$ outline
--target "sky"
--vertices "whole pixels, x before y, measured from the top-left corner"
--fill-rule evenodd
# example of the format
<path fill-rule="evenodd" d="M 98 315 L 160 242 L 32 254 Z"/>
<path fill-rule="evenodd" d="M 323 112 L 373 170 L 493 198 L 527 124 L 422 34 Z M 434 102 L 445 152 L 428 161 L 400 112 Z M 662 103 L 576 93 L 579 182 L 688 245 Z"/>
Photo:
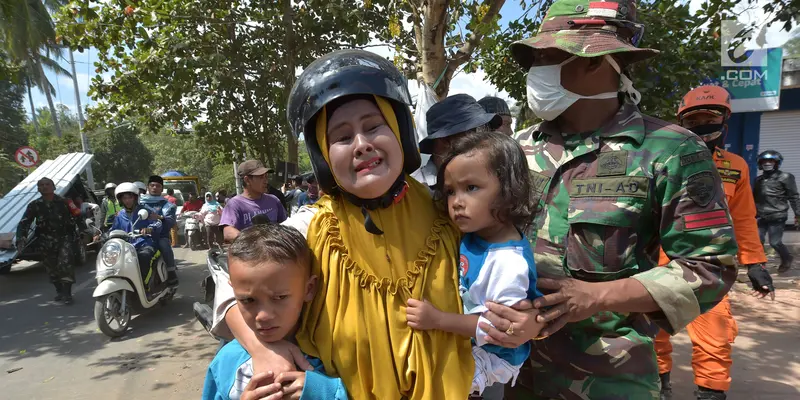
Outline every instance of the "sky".
<path fill-rule="evenodd" d="M 479 70 L 474 73 L 460 73 L 452 80 L 449 94 L 465 93 L 479 99 L 487 95 L 495 95 L 507 99 L 510 105 L 514 104 L 506 92 L 500 92 L 487 80 L 484 72 Z M 94 103 L 87 95 L 91 79 L 95 76 L 93 63 L 97 61 L 96 50 L 87 48 L 83 53 L 74 52 L 77 76 L 81 102 L 84 108 Z M 76 108 L 73 81 L 65 76 L 57 76 L 52 72 L 47 72 L 48 78 L 56 88 L 55 102 L 64 104 L 74 112 Z M 501 16 L 501 26 L 505 27 L 509 21 L 519 18 L 523 11 L 518 0 L 507 0 L 500 12 Z M 766 37 L 767 41 L 767 47 L 779 47 L 789 39 L 790 33 L 780 30 L 780 24 L 774 24 L 768 30 Z M 767 18 L 760 8 L 766 0 L 759 0 L 758 5 L 740 15 L 740 21 L 747 23 L 754 21 L 761 23 L 765 22 Z M 33 101 L 36 108 L 47 107 L 46 96 L 34 88 L 33 93 Z M 391 50 L 384 47 L 373 47 L 368 49 L 384 56 L 391 56 Z M 705 0 L 689 0 L 691 9 L 696 10 Z M 411 81 L 409 89 L 415 98 L 420 89 Z M 65 69 L 70 70 L 66 52 L 64 58 L 58 61 Z M 29 103 L 26 98 L 25 105 L 26 111 L 30 117 Z M 742 2 L 742 10 L 747 2 Z M 755 47 L 752 43 L 749 48 Z M 110 72 L 105 75 L 110 76 Z"/>

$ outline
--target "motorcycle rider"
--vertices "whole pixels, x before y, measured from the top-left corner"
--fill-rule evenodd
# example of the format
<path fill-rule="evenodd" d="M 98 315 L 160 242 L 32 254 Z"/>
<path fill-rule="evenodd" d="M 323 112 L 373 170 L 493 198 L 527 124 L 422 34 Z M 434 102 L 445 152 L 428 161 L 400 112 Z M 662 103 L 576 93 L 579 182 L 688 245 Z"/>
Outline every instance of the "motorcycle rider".
<path fill-rule="evenodd" d="M 158 248 L 161 252 L 167 267 L 167 272 L 168 278 L 166 283 L 170 286 L 178 286 L 178 281 L 174 253 L 172 247 L 169 232 L 176 223 L 176 217 L 177 207 L 171 203 L 162 195 L 163 187 L 163 178 L 157 175 L 151 175 L 148 180 L 148 193 L 139 197 L 140 203 L 148 206 L 156 211 L 155 215 L 151 215 L 151 218 L 161 220 L 163 225 L 159 235 L 155 237 L 157 241 Z"/>
<path fill-rule="evenodd" d="M 143 195 L 147 193 L 147 187 L 144 183 L 140 181 L 133 182 L 135 183 L 133 184 L 137 187 L 140 196 Z"/>
<path fill-rule="evenodd" d="M 137 220 L 139 210 L 143 209 L 147 210 L 150 216 L 157 215 L 157 211 L 150 207 L 139 203 L 139 188 L 134 184 L 127 182 L 120 184 L 115 191 L 115 197 L 122 208 L 116 217 L 110 230 L 122 230 L 126 232 L 136 232 L 143 235 L 132 240 L 131 243 L 136 249 L 140 272 L 143 280 L 145 279 L 150 268 L 152 261 L 157 257 L 156 242 L 154 238 L 159 238 L 163 227 L 161 220 L 148 218 L 144 220 Z"/>
<path fill-rule="evenodd" d="M 795 215 L 795 225 L 800 224 L 800 197 L 793 174 L 779 170 L 784 157 L 778 152 L 773 150 L 767 150 L 758 155 L 758 167 L 764 173 L 757 177 L 755 182 L 754 191 L 757 213 L 759 235 L 763 245 L 765 237 L 769 233 L 769 244 L 777 251 L 781 258 L 781 262 L 778 269 L 779 274 L 785 272 L 791 268 L 793 257 L 782 240 L 785 224 L 788 218 L 788 209 L 790 205 Z"/>
<path fill-rule="evenodd" d="M 115 195 L 116 184 L 110 182 L 105 185 L 105 192 L 106 196 L 101 203 L 101 215 L 104 216 L 103 228 L 106 230 L 112 225 L 116 214 L 120 211 L 121 207 L 117 201 Z"/>
<path fill-rule="evenodd" d="M 65 199 L 55 194 L 55 184 L 50 178 L 43 178 L 38 181 L 37 186 L 41 197 L 28 204 L 24 214 L 17 227 L 16 240 L 16 248 L 20 253 L 25 249 L 31 224 L 36 221 L 36 232 L 41 248 L 41 253 L 44 257 L 43 262 L 51 282 L 55 286 L 57 294 L 54 301 L 66 304 L 72 304 L 71 286 L 75 281 L 74 267 L 72 263 L 72 246 L 74 241 L 75 229 L 74 221 Z"/>
<path fill-rule="evenodd" d="M 500 115 L 502 119 L 502 125 L 497 130 L 510 136 L 514 134 L 511 126 L 513 121 L 510 110 L 506 101 L 498 97 L 492 96 L 487 96 L 477 102 L 484 108 L 484 110 L 488 113 Z"/>
<path fill-rule="evenodd" d="M 718 86 L 709 85 L 696 88 L 688 92 L 681 101 L 677 115 L 680 124 L 698 135 L 706 144 L 721 176 L 733 223 L 734 233 L 739 248 L 738 255 L 739 264 L 746 267 L 754 290 L 762 296 L 769 294 L 774 298 L 772 279 L 764 266 L 767 260 L 759 239 L 755 216 L 756 210 L 750 185 L 749 167 L 742 157 L 724 150 L 724 142 L 728 119 L 731 115 L 730 96 L 727 90 Z M 725 391 L 729 390 L 731 379 L 730 374 L 732 344 L 739 330 L 731 312 L 729 300 L 727 294 L 716 306 L 698 317 L 686 327 L 693 346 L 692 363 L 695 384 L 699 387 L 696 393 L 697 399 L 717 400 L 726 398 Z M 655 346 L 661 380 L 661 400 L 673 399 L 670 381 L 670 374 L 672 367 L 672 347 L 668 333 L 662 329 L 655 338 Z M 661 251 L 659 265 L 667 265 L 671 260 Z"/>

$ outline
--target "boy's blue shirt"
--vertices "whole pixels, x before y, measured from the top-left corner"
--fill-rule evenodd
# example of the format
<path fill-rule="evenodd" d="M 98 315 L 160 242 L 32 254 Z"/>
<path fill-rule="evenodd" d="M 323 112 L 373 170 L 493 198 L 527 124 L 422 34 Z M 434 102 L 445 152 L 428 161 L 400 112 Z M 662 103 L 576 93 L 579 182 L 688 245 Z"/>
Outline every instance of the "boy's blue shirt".
<path fill-rule="evenodd" d="M 233 400 L 239 398 L 253 373 L 252 368 L 251 357 L 238 341 L 234 340 L 223 347 L 214 358 L 208 368 L 202 395 L 202 400 Z M 305 385 L 300 400 L 348 400 L 346 390 L 340 378 L 329 377 L 324 374 L 324 368 L 320 360 L 312 357 L 306 356 L 315 371 L 306 371 Z"/>

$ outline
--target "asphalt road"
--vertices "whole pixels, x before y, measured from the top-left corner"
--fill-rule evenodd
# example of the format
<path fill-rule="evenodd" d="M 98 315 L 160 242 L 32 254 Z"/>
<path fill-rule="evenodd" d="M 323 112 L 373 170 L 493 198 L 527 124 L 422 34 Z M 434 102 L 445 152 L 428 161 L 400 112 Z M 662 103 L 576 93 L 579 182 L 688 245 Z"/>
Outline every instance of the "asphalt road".
<path fill-rule="evenodd" d="M 127 335 L 113 340 L 100 333 L 94 321 L 92 292 L 96 285 L 94 277 L 94 255 L 90 256 L 91 262 L 76 270 L 77 285 L 73 286 L 74 305 L 66 306 L 53 304 L 54 288 L 49 283 L 43 267 L 38 264 L 17 264 L 8 275 L 0 275 L 0 389 L 0 399 L 87 399 L 92 398 L 115 399 L 195 399 L 200 397 L 206 368 L 218 345 L 193 318 L 192 303 L 201 300 L 201 281 L 205 274 L 205 252 L 176 249 L 181 285 L 175 298 L 164 307 L 159 306 L 133 318 Z"/>
<path fill-rule="evenodd" d="M 165 307 L 156 307 L 133 319 L 130 332 L 121 339 L 109 339 L 97 330 L 93 317 L 94 264 L 78 267 L 75 303 L 71 306 L 57 305 L 51 302 L 55 293 L 40 265 L 16 265 L 9 275 L 0 275 L 0 399 L 191 399 L 200 398 L 206 368 L 218 345 L 193 318 L 192 303 L 201 300 L 200 283 L 205 274 L 205 252 L 176 249 L 181 283 L 177 297 Z M 738 283 L 731 293 L 733 311 L 739 325 L 739 334 L 734 345 L 733 384 L 728 394 L 730 399 L 800 399 L 800 330 L 800 269 L 775 277 L 778 294 L 776 301 L 757 300 L 749 297 L 745 283 Z M 673 338 L 674 352 L 673 382 L 676 399 L 691 399 L 694 387 L 691 365 L 691 344 L 684 330 Z M 747 282 L 744 274 L 739 281 Z"/>

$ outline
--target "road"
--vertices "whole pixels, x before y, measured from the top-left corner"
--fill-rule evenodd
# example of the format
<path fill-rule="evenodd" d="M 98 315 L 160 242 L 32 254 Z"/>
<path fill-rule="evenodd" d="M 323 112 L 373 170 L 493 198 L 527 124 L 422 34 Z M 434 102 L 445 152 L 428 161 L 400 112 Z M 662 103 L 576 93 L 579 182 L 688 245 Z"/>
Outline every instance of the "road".
<path fill-rule="evenodd" d="M 16 265 L 10 274 L 0 277 L 0 398 L 17 399 L 86 399 L 93 398 L 116 399 L 195 399 L 200 397 L 206 368 L 214 354 L 217 344 L 194 319 L 192 303 L 201 300 L 200 283 L 205 274 L 205 252 L 176 249 L 181 284 L 176 298 L 164 307 L 158 306 L 131 320 L 131 332 L 119 339 L 110 339 L 97 330 L 93 316 L 94 262 L 76 269 L 77 285 L 73 287 L 75 302 L 70 306 L 57 305 L 51 302 L 55 294 L 54 289 L 48 282 L 43 267 L 38 264 Z"/>
<path fill-rule="evenodd" d="M 91 293 L 95 286 L 93 264 L 78 268 L 74 306 L 59 306 L 50 302 L 55 293 L 40 265 L 16 266 L 11 274 L 0 277 L 0 398 L 43 399 L 196 399 L 200 397 L 206 367 L 213 356 L 217 345 L 194 319 L 191 304 L 201 299 L 200 282 L 205 273 L 205 252 L 176 249 L 181 285 L 178 295 L 169 305 L 150 310 L 131 321 L 132 331 L 119 340 L 107 338 L 97 330 L 93 318 Z M 739 325 L 739 335 L 734 345 L 733 382 L 729 399 L 800 399 L 800 329 L 800 269 L 776 278 L 778 296 L 775 302 L 754 299 L 748 295 L 746 285 L 738 282 L 730 294 L 733 311 Z M 694 388 L 690 361 L 691 345 L 685 331 L 673 337 L 674 351 L 673 383 L 677 399 L 691 399 Z M 744 270 L 739 279 L 745 281 Z"/>

